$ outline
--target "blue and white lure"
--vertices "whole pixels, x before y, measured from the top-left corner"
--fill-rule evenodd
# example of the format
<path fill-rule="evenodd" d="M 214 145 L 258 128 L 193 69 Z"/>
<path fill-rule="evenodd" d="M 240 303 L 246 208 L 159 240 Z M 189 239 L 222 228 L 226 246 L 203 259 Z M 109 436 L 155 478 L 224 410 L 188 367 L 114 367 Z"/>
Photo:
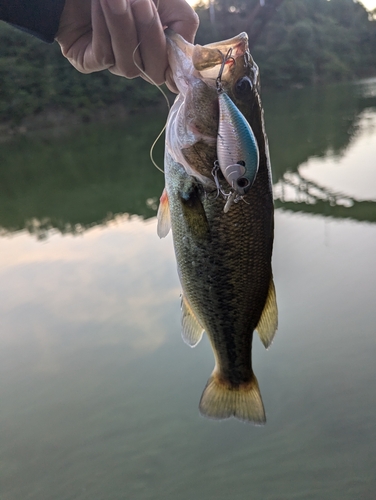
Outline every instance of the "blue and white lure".
<path fill-rule="evenodd" d="M 231 58 L 231 51 L 225 56 L 217 81 L 217 86 L 219 106 L 219 123 L 217 137 L 217 160 L 214 165 L 213 174 L 218 189 L 227 199 L 223 212 L 228 212 L 233 202 L 236 203 L 244 197 L 252 186 L 257 175 L 259 164 L 259 151 L 256 139 L 251 127 L 243 115 L 224 91 L 221 82 L 221 77 L 225 63 Z M 231 188 L 230 193 L 224 193 L 221 187 L 217 176 L 219 168 Z"/>

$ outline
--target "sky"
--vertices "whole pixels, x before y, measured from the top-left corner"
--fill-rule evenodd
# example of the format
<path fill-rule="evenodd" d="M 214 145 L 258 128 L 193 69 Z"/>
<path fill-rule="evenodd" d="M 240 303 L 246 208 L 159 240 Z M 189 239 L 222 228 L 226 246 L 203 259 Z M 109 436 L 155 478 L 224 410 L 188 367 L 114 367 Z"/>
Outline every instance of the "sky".
<path fill-rule="evenodd" d="M 362 4 L 369 10 L 376 8 L 376 0 L 360 0 L 360 3 L 364 3 Z M 198 3 L 198 0 L 186 0 L 192 5 Z"/>
<path fill-rule="evenodd" d="M 364 3 L 363 4 L 368 10 L 372 10 L 372 9 L 376 8 L 376 0 L 364 0 L 360 3 Z"/>

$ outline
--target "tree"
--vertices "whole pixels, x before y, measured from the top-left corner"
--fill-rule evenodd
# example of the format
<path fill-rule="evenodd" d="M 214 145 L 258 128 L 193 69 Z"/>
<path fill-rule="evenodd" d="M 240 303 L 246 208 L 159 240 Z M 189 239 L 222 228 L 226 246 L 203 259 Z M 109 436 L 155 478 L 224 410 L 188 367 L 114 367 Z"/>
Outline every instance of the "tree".
<path fill-rule="evenodd" d="M 271 86 L 282 87 L 294 85 L 300 86 L 325 82 L 347 80 L 376 74 L 376 21 L 361 4 L 350 0 L 286 0 L 282 2 L 265 0 L 265 7 L 261 6 L 259 0 L 216 0 L 214 5 L 216 9 L 216 25 L 210 25 L 207 10 L 202 4 L 198 10 L 202 23 L 198 36 L 200 43 L 231 37 L 242 31 L 248 31 L 252 53 L 261 68 L 263 83 Z"/>

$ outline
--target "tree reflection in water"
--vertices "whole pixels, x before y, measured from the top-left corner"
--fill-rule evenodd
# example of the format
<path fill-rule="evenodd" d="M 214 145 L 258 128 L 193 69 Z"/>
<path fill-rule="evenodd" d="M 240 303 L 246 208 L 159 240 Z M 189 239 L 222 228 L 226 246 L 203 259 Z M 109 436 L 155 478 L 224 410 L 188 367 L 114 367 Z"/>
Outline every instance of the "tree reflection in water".
<path fill-rule="evenodd" d="M 25 229 L 42 238 L 53 228 L 63 232 L 81 232 L 95 225 L 104 224 L 119 214 L 136 214 L 146 218 L 155 216 L 159 197 L 163 188 L 163 177 L 149 161 L 149 148 L 163 125 L 165 116 L 157 114 L 154 122 L 142 116 L 132 117 L 125 122 L 106 125 L 85 125 L 73 134 L 60 137 L 25 137 L 2 146 L 0 178 L 0 233 L 5 234 Z M 364 83 L 292 90 L 278 93 L 265 92 L 263 98 L 265 108 L 266 124 L 270 144 L 275 194 L 275 203 L 278 208 L 370 222 L 376 222 L 375 200 L 360 200 L 348 193 L 341 193 L 320 183 L 305 178 L 298 168 L 311 158 L 344 157 L 350 145 L 362 134 L 361 117 L 365 109 L 376 114 L 376 79 Z M 163 140 L 157 147 L 156 158 L 159 165 L 163 164 Z"/>

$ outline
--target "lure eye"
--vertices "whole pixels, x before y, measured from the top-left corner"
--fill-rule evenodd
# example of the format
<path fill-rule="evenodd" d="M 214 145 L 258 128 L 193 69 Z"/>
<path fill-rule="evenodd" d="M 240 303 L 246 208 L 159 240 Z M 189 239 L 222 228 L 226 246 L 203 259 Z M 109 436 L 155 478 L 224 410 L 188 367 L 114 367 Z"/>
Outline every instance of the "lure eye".
<path fill-rule="evenodd" d="M 235 91 L 238 97 L 240 97 L 251 91 L 253 86 L 251 80 L 247 77 L 243 77 L 236 82 L 235 87 Z"/>
<path fill-rule="evenodd" d="M 236 182 L 238 187 L 244 190 L 245 189 L 250 186 L 250 182 L 247 178 L 243 177 L 240 177 Z"/>

